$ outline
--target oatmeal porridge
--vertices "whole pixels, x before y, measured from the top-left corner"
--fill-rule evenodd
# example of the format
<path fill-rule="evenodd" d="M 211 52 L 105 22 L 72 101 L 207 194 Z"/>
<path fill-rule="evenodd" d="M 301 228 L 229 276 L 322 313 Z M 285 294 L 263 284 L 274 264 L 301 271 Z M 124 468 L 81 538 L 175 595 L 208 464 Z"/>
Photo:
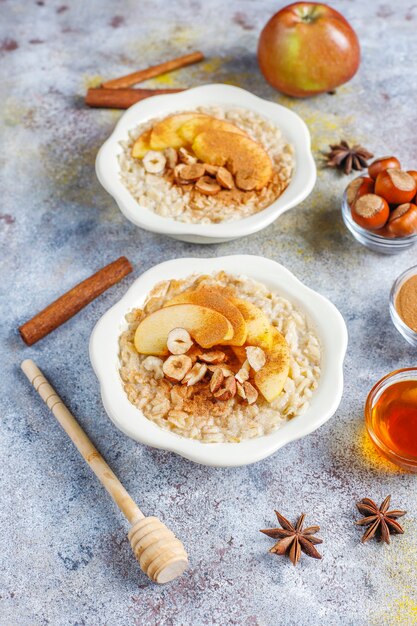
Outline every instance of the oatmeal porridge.
<path fill-rule="evenodd" d="M 214 275 L 191 276 L 185 279 L 165 281 L 156 285 L 148 295 L 142 309 L 131 310 L 126 316 L 128 326 L 119 339 L 120 376 L 129 401 L 154 423 L 181 436 L 208 442 L 236 442 L 268 434 L 306 410 L 319 381 L 321 352 L 319 340 L 314 329 L 304 313 L 286 299 L 253 279 L 220 272 Z"/>
<path fill-rule="evenodd" d="M 128 140 L 121 142 L 123 150 L 119 156 L 120 174 L 122 182 L 141 206 L 158 214 L 181 222 L 207 224 L 242 219 L 260 211 L 268 206 L 281 195 L 290 182 L 294 166 L 294 151 L 277 126 L 254 112 L 240 108 L 227 108 L 219 107 L 200 107 L 192 112 L 180 112 L 164 118 L 154 119 L 140 125 L 130 132 Z"/>

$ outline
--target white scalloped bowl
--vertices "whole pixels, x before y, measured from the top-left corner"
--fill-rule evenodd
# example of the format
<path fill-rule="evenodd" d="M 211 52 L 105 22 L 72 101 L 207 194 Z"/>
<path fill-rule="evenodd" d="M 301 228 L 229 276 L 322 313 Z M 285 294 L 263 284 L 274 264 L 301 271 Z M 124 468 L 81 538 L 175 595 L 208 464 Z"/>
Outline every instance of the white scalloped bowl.
<path fill-rule="evenodd" d="M 297 114 L 282 106 L 260 98 L 241 88 L 220 84 L 212 84 L 189 89 L 180 93 L 156 96 L 139 102 L 131 107 L 122 115 L 113 132 L 99 150 L 96 160 L 96 174 L 102 186 L 115 200 L 124 216 L 136 225 L 146 230 L 167 235 L 180 240 L 196 243 L 216 243 L 230 240 L 252 234 L 268 226 L 286 211 L 300 204 L 311 193 L 316 180 L 316 169 L 310 146 L 310 136 L 307 126 Z M 295 170 L 289 185 L 282 195 L 269 206 L 258 213 L 244 219 L 216 224 L 191 224 L 160 216 L 139 204 L 120 180 L 118 157 L 122 150 L 120 142 L 127 139 L 130 130 L 152 118 L 169 115 L 177 111 L 191 110 L 203 105 L 238 106 L 255 112 L 278 126 L 295 151 Z"/>
<path fill-rule="evenodd" d="M 343 319 L 337 308 L 325 298 L 304 285 L 287 269 L 274 261 L 262 257 L 246 255 L 237 255 L 210 259 L 186 258 L 169 261 L 155 266 L 143 274 L 136 280 L 122 299 L 103 315 L 94 328 L 90 341 L 90 359 L 100 384 L 102 400 L 108 416 L 121 431 L 138 442 L 177 453 L 197 463 L 221 467 L 246 465 L 268 457 L 286 444 L 313 432 L 328 420 L 337 410 L 343 391 L 343 361 L 347 346 L 347 330 Z M 314 325 L 320 339 L 322 351 L 322 369 L 320 381 L 307 411 L 284 424 L 280 429 L 268 435 L 236 443 L 206 443 L 183 437 L 159 427 L 147 418 L 128 400 L 119 375 L 119 336 L 127 327 L 125 316 L 131 309 L 142 306 L 147 295 L 156 283 L 163 280 L 186 278 L 190 273 L 205 274 L 220 270 L 245 275 L 265 284 L 269 288 L 282 294 L 302 309 Z"/>

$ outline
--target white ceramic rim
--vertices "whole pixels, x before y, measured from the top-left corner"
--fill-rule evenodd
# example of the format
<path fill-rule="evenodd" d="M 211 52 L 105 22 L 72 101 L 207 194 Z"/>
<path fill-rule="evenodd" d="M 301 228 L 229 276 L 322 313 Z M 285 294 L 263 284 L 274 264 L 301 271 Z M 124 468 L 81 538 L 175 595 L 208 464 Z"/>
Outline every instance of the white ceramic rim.
<path fill-rule="evenodd" d="M 262 99 L 243 89 L 233 86 L 221 84 L 212 84 L 192 88 L 182 92 L 157 96 L 141 101 L 131 107 L 122 115 L 113 132 L 101 147 L 96 157 L 96 174 L 101 184 L 114 199 L 127 219 L 143 229 L 180 238 L 184 236 L 194 236 L 217 239 L 231 239 L 252 234 L 266 227 L 280 215 L 302 202 L 312 192 L 316 179 L 316 168 L 310 147 L 310 136 L 307 126 L 297 114 L 281 105 Z M 202 106 L 214 105 L 237 106 L 254 111 L 279 126 L 288 142 L 293 145 L 295 152 L 295 170 L 289 185 L 283 194 L 267 208 L 252 216 L 239 220 L 217 224 L 185 224 L 170 218 L 161 217 L 150 210 L 140 206 L 120 180 L 119 172 L 118 155 L 123 151 L 119 141 L 127 139 L 128 131 L 149 119 Z"/>
<path fill-rule="evenodd" d="M 135 440 L 153 447 L 174 452 L 198 463 L 217 467 L 239 466 L 253 463 L 269 456 L 286 444 L 313 432 L 328 420 L 338 408 L 343 393 L 343 361 L 347 346 L 347 330 L 343 318 L 335 306 L 325 298 L 302 283 L 286 268 L 274 261 L 259 256 L 243 255 L 234 255 L 217 258 L 184 258 L 168 261 L 155 266 L 144 273 L 134 282 L 122 299 L 104 314 L 95 326 L 90 339 L 90 359 L 100 384 L 102 400 L 108 416 L 120 430 Z M 143 415 L 128 399 L 123 389 L 119 374 L 118 341 L 120 333 L 127 327 L 125 316 L 128 311 L 143 304 L 146 296 L 156 283 L 165 279 L 184 278 L 190 275 L 190 270 L 198 274 L 208 273 L 224 270 L 233 274 L 242 274 L 257 280 L 291 300 L 305 312 L 315 326 L 320 339 L 322 351 L 321 377 L 310 406 L 306 413 L 291 420 L 278 430 L 268 435 L 238 443 L 206 443 L 186 438 L 162 429 Z"/>

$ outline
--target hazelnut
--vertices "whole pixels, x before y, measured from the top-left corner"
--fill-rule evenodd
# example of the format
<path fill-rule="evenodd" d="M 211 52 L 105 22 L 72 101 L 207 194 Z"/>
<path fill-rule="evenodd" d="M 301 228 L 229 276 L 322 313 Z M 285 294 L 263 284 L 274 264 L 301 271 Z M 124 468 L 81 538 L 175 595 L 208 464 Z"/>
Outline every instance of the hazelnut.
<path fill-rule="evenodd" d="M 170 380 L 176 382 L 182 381 L 186 374 L 191 370 L 192 366 L 192 361 L 187 355 L 183 354 L 184 355 L 173 355 L 167 358 L 163 365 L 163 371 L 166 377 Z"/>
<path fill-rule="evenodd" d="M 359 177 L 351 182 L 348 186 L 346 190 L 346 197 L 348 205 L 352 208 L 352 207 L 358 199 L 364 195 L 369 193 L 373 193 L 374 189 L 374 182 L 372 178 L 366 177 Z"/>
<path fill-rule="evenodd" d="M 379 173 L 389 168 L 394 169 L 400 169 L 401 167 L 399 160 L 394 156 L 386 156 L 375 159 L 368 167 L 368 172 L 370 177 L 375 180 Z"/>
<path fill-rule="evenodd" d="M 204 163 L 206 173 L 211 176 L 216 176 L 217 173 L 219 169 L 219 166 L 206 163 Z"/>
<path fill-rule="evenodd" d="M 183 328 L 174 328 L 169 332 L 167 340 L 167 346 L 170 353 L 174 355 L 179 355 L 187 353 L 193 344 L 191 337 L 187 330 Z"/>
<path fill-rule="evenodd" d="M 220 368 L 217 368 L 213 373 L 210 383 L 210 391 L 214 394 L 221 386 L 223 382 L 224 378 L 224 376 Z"/>
<path fill-rule="evenodd" d="M 216 195 L 221 189 L 220 185 L 213 179 L 208 176 L 203 176 L 195 183 L 195 189 L 205 195 Z"/>
<path fill-rule="evenodd" d="M 178 155 L 177 151 L 173 148 L 169 147 L 165 149 L 164 154 L 167 160 L 167 164 L 170 169 L 174 169 L 178 162 Z"/>
<path fill-rule="evenodd" d="M 241 397 L 242 399 L 246 399 L 246 394 L 244 388 L 242 384 L 238 382 L 236 382 L 237 391 L 237 395 Z"/>
<path fill-rule="evenodd" d="M 224 188 L 230 190 L 234 187 L 234 183 L 232 174 L 225 168 L 220 166 L 216 174 L 216 181 Z"/>
<path fill-rule="evenodd" d="M 193 182 L 199 180 L 203 176 L 205 172 L 205 168 L 203 164 L 199 163 L 193 163 L 195 164 L 186 165 L 181 169 L 179 174 L 180 178 L 187 182 Z"/>
<path fill-rule="evenodd" d="M 398 169 L 389 168 L 379 173 L 375 182 L 375 194 L 376 194 L 382 197 L 390 204 L 403 204 L 411 201 L 416 194 L 417 187 L 416 182 L 413 177 L 405 172 Z"/>
<path fill-rule="evenodd" d="M 209 371 L 214 372 L 219 369 L 222 371 L 224 377 L 234 375 L 234 372 L 228 367 L 224 365 L 220 364 L 221 365 L 208 365 L 208 369 Z"/>
<path fill-rule="evenodd" d="M 184 163 L 180 163 L 174 167 L 174 178 L 176 183 L 182 185 L 186 184 L 187 181 L 182 178 L 181 175 L 182 170 L 187 166 Z"/>
<path fill-rule="evenodd" d="M 258 397 L 258 392 L 254 386 L 250 383 L 248 382 L 244 382 L 243 386 L 246 398 L 248 404 L 254 404 L 256 401 Z"/>
<path fill-rule="evenodd" d="M 197 158 L 191 154 L 188 150 L 183 147 L 180 147 L 178 151 L 179 160 L 183 163 L 187 165 L 191 165 L 197 163 Z"/>
<path fill-rule="evenodd" d="M 221 401 L 225 401 L 229 400 L 235 396 L 237 391 L 235 378 L 232 376 L 228 376 L 230 377 L 225 378 L 222 386 L 213 394 L 216 399 Z"/>
<path fill-rule="evenodd" d="M 194 385 L 203 379 L 207 371 L 207 365 L 203 363 L 195 363 L 191 370 L 188 372 L 183 381 L 183 383 L 187 383 L 188 386 L 192 386 Z"/>
<path fill-rule="evenodd" d="M 356 201 L 351 211 L 352 219 L 360 226 L 365 229 L 372 230 L 376 230 L 382 228 L 388 220 L 389 214 L 389 206 L 385 199 L 375 194 L 368 193 L 364 195 Z"/>
<path fill-rule="evenodd" d="M 224 352 L 220 351 L 210 351 L 208 352 L 203 353 L 199 356 L 199 360 L 207 363 L 214 364 L 219 364 L 225 361 L 226 355 Z"/>
<path fill-rule="evenodd" d="M 240 369 L 236 375 L 236 379 L 239 383 L 243 384 L 249 378 L 250 366 L 249 361 L 245 360 Z"/>
<path fill-rule="evenodd" d="M 417 233 L 417 205 L 410 203 L 406 203 L 396 207 L 391 213 L 386 228 L 389 234 L 398 237 L 408 236 Z"/>
<path fill-rule="evenodd" d="M 149 150 L 145 155 L 142 162 L 145 169 L 148 173 L 157 174 L 161 174 L 164 172 L 166 164 L 166 159 L 163 153 L 157 151 Z"/>

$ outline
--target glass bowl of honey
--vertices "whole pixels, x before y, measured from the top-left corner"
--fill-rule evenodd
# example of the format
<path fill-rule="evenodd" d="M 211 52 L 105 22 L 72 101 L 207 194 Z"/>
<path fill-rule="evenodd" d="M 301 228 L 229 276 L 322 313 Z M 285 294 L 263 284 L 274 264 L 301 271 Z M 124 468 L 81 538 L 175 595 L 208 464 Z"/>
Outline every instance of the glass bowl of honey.
<path fill-rule="evenodd" d="M 391 461 L 402 468 L 417 473 L 417 366 L 394 371 L 381 379 L 371 390 L 367 398 L 365 409 L 365 419 L 367 431 L 378 450 Z"/>

